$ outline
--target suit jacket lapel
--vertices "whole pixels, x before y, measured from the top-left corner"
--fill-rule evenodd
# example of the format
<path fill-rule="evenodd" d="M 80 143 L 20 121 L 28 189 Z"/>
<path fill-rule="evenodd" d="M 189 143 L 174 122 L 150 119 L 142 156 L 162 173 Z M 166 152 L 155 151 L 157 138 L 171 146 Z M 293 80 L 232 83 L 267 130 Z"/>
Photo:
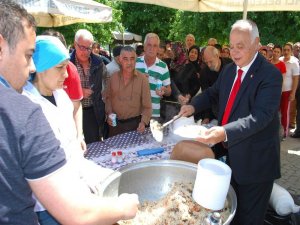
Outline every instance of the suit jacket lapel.
<path fill-rule="evenodd" d="M 230 117 L 232 114 L 236 109 L 240 101 L 248 86 L 255 77 L 255 72 L 258 68 L 261 63 L 262 59 L 260 55 L 258 53 L 257 57 L 249 69 L 243 80 L 239 91 L 237 95 L 230 113 Z M 224 114 L 225 109 L 233 84 L 236 74 L 236 66 L 234 63 L 232 67 L 227 71 L 228 75 L 227 79 L 223 79 L 225 80 L 224 85 L 225 86 L 224 97 L 221 96 L 221 97 L 223 101 L 220 102 L 220 109 L 219 107 L 220 112 L 220 116 L 219 121 L 221 121 Z"/>
<path fill-rule="evenodd" d="M 221 116 L 219 119 L 219 121 L 221 121 L 224 113 L 231 90 L 235 79 L 236 73 L 236 66 L 234 63 L 228 70 L 224 76 L 226 76 L 224 80 L 224 91 L 222 95 L 221 97 L 220 95 L 220 106 L 219 111 L 220 109 L 219 115 Z"/>

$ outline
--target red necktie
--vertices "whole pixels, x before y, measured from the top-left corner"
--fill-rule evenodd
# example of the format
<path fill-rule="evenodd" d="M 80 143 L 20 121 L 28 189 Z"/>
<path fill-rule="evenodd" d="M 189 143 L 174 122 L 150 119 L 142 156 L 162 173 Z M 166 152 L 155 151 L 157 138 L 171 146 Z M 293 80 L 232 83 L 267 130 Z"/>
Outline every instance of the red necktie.
<path fill-rule="evenodd" d="M 222 120 L 222 125 L 223 125 L 227 124 L 231 110 L 235 100 L 237 94 L 241 85 L 241 78 L 244 70 L 240 69 L 238 71 L 238 76 L 231 91 L 226 107 L 224 113 Z"/>

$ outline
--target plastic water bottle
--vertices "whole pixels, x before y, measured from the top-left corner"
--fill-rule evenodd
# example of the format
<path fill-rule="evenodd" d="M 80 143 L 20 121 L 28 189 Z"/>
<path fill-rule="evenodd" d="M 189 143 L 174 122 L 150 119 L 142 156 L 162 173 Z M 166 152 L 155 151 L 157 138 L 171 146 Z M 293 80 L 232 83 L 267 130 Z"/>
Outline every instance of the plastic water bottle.
<path fill-rule="evenodd" d="M 161 90 L 162 86 L 162 81 L 158 79 L 156 81 L 156 88 L 157 90 Z"/>

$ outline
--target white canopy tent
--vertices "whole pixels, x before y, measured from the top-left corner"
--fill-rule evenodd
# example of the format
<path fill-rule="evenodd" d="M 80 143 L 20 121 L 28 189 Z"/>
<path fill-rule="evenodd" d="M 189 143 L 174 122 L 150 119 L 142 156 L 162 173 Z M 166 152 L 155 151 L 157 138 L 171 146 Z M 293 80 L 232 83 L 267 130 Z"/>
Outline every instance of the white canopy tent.
<path fill-rule="evenodd" d="M 246 19 L 247 17 L 247 11 L 300 11 L 300 1 L 296 0 L 273 1 L 263 0 L 249 0 L 251 1 L 245 0 L 120 0 L 120 1 L 140 3 L 144 3 L 158 5 L 185 11 L 202 12 L 243 12 L 243 18 Z"/>
<path fill-rule="evenodd" d="M 126 31 L 122 33 L 122 32 L 117 31 L 113 31 L 112 34 L 115 41 L 116 42 L 122 43 L 124 45 L 129 43 L 140 42 L 142 41 L 142 36 Z"/>
<path fill-rule="evenodd" d="M 73 24 L 82 22 L 87 23 L 103 23 L 112 21 L 112 8 L 92 0 L 13 0 L 22 5 L 30 13 L 35 17 L 38 26 L 43 27 L 55 27 Z"/>

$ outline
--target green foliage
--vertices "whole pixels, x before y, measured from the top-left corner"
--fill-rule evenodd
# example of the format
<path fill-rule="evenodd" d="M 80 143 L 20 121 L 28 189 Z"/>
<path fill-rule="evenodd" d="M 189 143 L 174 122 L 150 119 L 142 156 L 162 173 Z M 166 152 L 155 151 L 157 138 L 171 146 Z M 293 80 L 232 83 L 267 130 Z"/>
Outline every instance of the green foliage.
<path fill-rule="evenodd" d="M 120 31 L 126 30 L 144 36 L 150 32 L 154 32 L 158 34 L 162 40 L 184 41 L 186 35 L 190 33 L 194 34 L 198 45 L 203 46 L 207 44 L 207 40 L 211 37 L 217 38 L 219 44 L 228 44 L 229 33 L 232 24 L 243 16 L 241 12 L 229 13 L 203 13 L 187 12 L 154 5 L 105 0 L 95 0 L 113 8 L 113 22 L 104 24 L 76 24 L 62 27 L 54 28 L 64 34 L 68 44 L 72 44 L 75 32 L 79 29 L 85 28 L 91 31 L 97 41 L 103 45 L 113 43 L 111 32 L 115 30 Z M 271 42 L 281 45 L 288 41 L 295 42 L 300 40 L 300 12 L 248 12 L 248 18 L 256 22 L 260 31 L 261 43 L 264 44 Z M 38 28 L 38 34 L 44 31 L 46 28 Z"/>
<path fill-rule="evenodd" d="M 300 28 L 300 12 L 248 12 L 248 19 L 251 19 L 257 23 L 260 33 L 261 43 L 266 44 L 271 42 L 277 44 L 283 45 L 285 43 L 289 41 L 294 42 L 300 41 L 300 34 L 298 31 Z"/>
<path fill-rule="evenodd" d="M 177 10 L 167 8 L 153 5 L 145 4 L 133 3 L 121 2 L 118 7 L 123 12 L 122 19 L 123 24 L 126 29 L 131 32 L 144 36 L 149 32 L 153 32 L 158 34 L 161 40 L 166 40 L 168 37 L 170 28 L 175 19 L 176 12 Z"/>
<path fill-rule="evenodd" d="M 207 45 L 207 40 L 211 37 L 217 38 L 220 43 L 228 43 L 228 36 L 232 23 L 240 17 L 240 13 L 201 13 L 189 12 L 177 11 L 176 19 L 170 31 L 169 38 L 173 40 L 184 41 L 186 34 L 191 33 L 196 37 L 196 43 L 201 46 Z"/>
<path fill-rule="evenodd" d="M 184 41 L 186 34 L 191 33 L 195 35 L 197 44 L 203 46 L 207 44 L 207 40 L 211 37 L 217 38 L 218 42 L 221 44 L 228 44 L 229 34 L 232 24 L 243 16 L 241 12 L 229 13 L 199 13 L 178 11 L 174 22 L 171 27 L 169 35 L 169 39 L 173 40 Z M 261 43 L 266 44 L 270 42 L 281 44 L 281 45 L 288 41 L 295 42 L 300 40 L 300 32 L 296 32 L 300 29 L 300 12 L 248 12 L 247 18 L 256 22 L 260 32 Z"/>

